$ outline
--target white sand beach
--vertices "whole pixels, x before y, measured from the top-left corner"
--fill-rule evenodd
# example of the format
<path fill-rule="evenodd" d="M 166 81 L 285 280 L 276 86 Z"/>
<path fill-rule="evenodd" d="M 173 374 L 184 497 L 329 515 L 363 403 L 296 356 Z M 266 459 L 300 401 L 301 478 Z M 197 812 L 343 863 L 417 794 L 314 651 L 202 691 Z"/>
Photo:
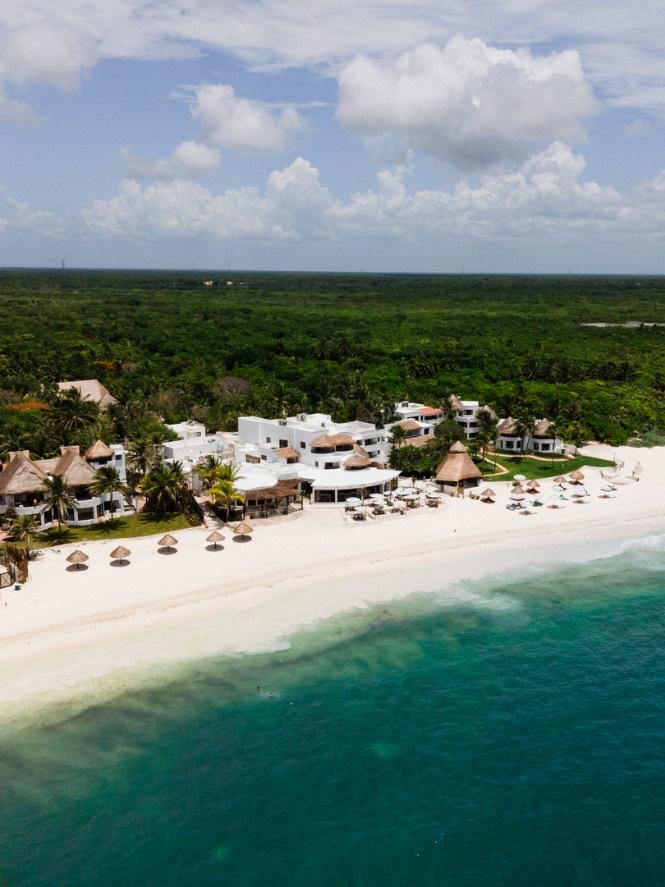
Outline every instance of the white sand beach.
<path fill-rule="evenodd" d="M 76 545 L 47 550 L 31 567 L 31 579 L 21 590 L 7 589 L 0 592 L 0 719 L 85 692 L 115 692 L 133 683 L 132 675 L 217 654 L 237 654 L 279 649 L 295 631 L 341 613 L 425 590 L 417 572 L 426 567 L 440 571 L 440 587 L 452 595 L 461 582 L 512 569 L 565 560 L 588 559 L 617 551 L 624 540 L 665 533 L 665 448 L 640 449 L 593 446 L 588 454 L 625 462 L 615 498 L 599 498 L 605 482 L 597 469 L 584 469 L 589 496 L 583 505 L 560 499 L 561 509 L 546 508 L 561 491 L 549 480 L 540 483 L 545 504 L 528 517 L 506 509 L 511 485 L 492 481 L 498 500 L 493 504 L 444 497 L 440 508 L 419 507 L 403 515 L 387 515 L 359 523 L 344 518 L 341 508 L 310 508 L 284 519 L 257 521 L 251 542 L 235 543 L 228 528 L 220 551 L 207 551 L 205 538 L 211 528 L 179 531 L 176 554 L 159 555 L 155 536 L 126 541 L 132 553 L 128 567 L 111 567 L 109 554 L 119 541 L 86 543 L 87 570 L 68 572 L 66 558 Z M 639 482 L 630 477 L 638 460 L 644 469 Z"/>

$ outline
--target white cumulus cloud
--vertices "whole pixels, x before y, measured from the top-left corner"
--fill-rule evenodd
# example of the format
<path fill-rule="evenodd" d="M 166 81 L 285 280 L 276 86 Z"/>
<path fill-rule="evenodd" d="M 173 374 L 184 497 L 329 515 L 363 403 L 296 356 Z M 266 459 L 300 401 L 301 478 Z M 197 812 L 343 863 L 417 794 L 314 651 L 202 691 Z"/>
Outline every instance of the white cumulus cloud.
<path fill-rule="evenodd" d="M 348 129 L 365 138 L 391 138 L 404 146 L 453 163 L 463 168 L 483 167 L 506 159 L 521 159 L 535 146 L 556 139 L 577 139 L 583 132 L 583 120 L 595 110 L 595 101 L 576 52 L 566 51 L 535 57 L 526 49 L 515 51 L 494 48 L 477 39 L 468 40 L 456 35 L 443 48 L 426 44 L 402 54 L 393 60 L 358 57 L 345 66 L 340 75 L 338 117 Z"/>
<path fill-rule="evenodd" d="M 263 102 L 237 96 L 233 88 L 226 84 L 203 84 L 192 89 L 194 96 L 192 115 L 200 124 L 207 139 L 217 146 L 245 151 L 266 152 L 281 151 L 287 148 L 296 134 L 304 128 L 303 122 L 297 110 L 290 106 L 275 108 Z"/>
<path fill-rule="evenodd" d="M 132 178 L 175 179 L 191 179 L 206 175 L 218 167 L 221 160 L 220 152 L 216 149 L 202 143 L 193 141 L 185 141 L 176 147 L 171 156 L 152 161 L 144 159 L 129 148 L 124 148 L 121 152 L 121 156 L 126 165 L 127 175 Z"/>

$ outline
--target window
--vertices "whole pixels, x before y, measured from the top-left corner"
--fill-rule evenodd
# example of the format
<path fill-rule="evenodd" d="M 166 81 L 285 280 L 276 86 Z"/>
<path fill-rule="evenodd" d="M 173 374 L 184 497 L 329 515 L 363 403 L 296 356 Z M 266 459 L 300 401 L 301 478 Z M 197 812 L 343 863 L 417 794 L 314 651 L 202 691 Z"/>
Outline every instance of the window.
<path fill-rule="evenodd" d="M 303 441 L 301 441 L 300 444 L 300 448 L 302 449 L 306 449 L 306 443 Z"/>
<path fill-rule="evenodd" d="M 319 467 L 319 462 L 317 461 L 315 461 L 315 467 L 319 468 L 317 467 Z"/>
<path fill-rule="evenodd" d="M 541 446 L 541 450 L 544 451 L 549 451 L 550 449 L 550 444 L 548 443 L 543 443 Z"/>
<path fill-rule="evenodd" d="M 514 447 L 513 441 L 507 439 L 504 443 L 505 448 L 508 449 L 513 449 Z"/>
<path fill-rule="evenodd" d="M 336 463 L 333 463 L 328 462 L 324 463 L 324 468 L 327 469 L 334 469 L 336 466 L 337 468 Z"/>
<path fill-rule="evenodd" d="M 271 438 L 270 436 L 266 436 L 266 443 L 271 443 Z"/>
<path fill-rule="evenodd" d="M 262 454 L 261 456 L 261 460 L 263 461 L 267 461 L 267 459 L 266 455 Z"/>
<path fill-rule="evenodd" d="M 279 447 L 282 448 L 288 447 L 288 441 L 284 439 L 280 439 L 279 442 Z"/>

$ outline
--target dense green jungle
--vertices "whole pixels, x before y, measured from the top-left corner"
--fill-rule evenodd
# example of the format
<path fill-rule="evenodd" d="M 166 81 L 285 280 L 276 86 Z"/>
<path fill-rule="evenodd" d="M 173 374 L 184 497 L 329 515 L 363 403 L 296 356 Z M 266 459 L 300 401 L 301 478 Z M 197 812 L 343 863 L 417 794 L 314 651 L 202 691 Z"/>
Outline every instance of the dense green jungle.
<path fill-rule="evenodd" d="M 463 276 L 114 271 L 0 271 L 0 447 L 5 450 L 21 447 L 46 456 L 68 435 L 67 426 L 54 423 L 55 381 L 98 377 L 119 401 L 88 435 L 103 433 L 115 439 L 164 435 L 162 422 L 198 418 L 211 429 L 235 429 L 238 414 L 281 415 L 303 410 L 330 412 L 337 419 L 389 420 L 394 401 L 406 398 L 435 405 L 452 392 L 491 404 L 500 416 L 524 414 L 552 418 L 565 438 L 577 442 L 595 438 L 619 445 L 635 437 L 658 442 L 665 427 L 665 328 L 646 324 L 665 324 L 665 279 L 640 277 Z M 585 323 L 620 324 L 603 328 L 587 327 Z"/>

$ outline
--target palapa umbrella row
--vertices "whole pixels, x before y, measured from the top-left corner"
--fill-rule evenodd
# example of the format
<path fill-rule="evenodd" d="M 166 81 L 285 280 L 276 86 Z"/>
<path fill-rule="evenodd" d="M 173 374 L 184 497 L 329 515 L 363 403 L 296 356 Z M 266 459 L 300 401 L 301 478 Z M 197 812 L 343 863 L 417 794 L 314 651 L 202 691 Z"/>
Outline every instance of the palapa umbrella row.
<path fill-rule="evenodd" d="M 78 572 L 89 559 L 89 555 L 78 549 L 69 554 L 66 559 L 69 564 L 74 566 Z M 111 561 L 117 565 L 130 563 L 126 559 L 131 555 L 131 551 L 120 544 L 110 554 Z M 178 540 L 170 534 L 166 534 L 157 543 L 160 550 L 175 552 Z M 234 529 L 234 534 L 243 540 L 248 540 L 254 528 L 246 521 L 242 521 Z M 218 550 L 219 545 L 226 537 L 220 532 L 215 530 L 206 537 L 206 541 L 213 544 L 213 550 Z"/>

